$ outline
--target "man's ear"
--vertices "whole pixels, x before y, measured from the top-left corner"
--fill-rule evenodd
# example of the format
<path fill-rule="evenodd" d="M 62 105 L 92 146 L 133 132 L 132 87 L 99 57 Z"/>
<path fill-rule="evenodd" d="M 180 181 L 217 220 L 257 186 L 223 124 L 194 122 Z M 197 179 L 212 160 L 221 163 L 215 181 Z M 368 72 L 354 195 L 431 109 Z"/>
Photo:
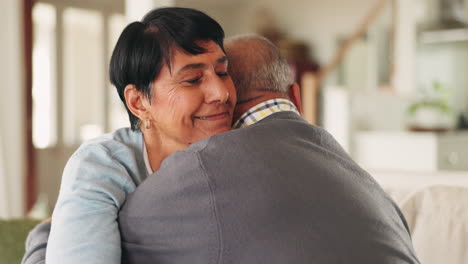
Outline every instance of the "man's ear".
<path fill-rule="evenodd" d="M 146 98 L 143 94 L 142 92 L 138 91 L 134 84 L 129 84 L 125 87 L 124 94 L 125 98 L 128 109 L 136 116 L 141 120 L 143 120 L 147 119 L 148 114 L 146 110 L 147 99 Z"/>
<path fill-rule="evenodd" d="M 300 88 L 298 84 L 296 83 L 295 83 L 289 87 L 289 91 L 288 92 L 290 100 L 292 101 L 300 113 L 302 114 L 302 108 L 301 99 Z"/>

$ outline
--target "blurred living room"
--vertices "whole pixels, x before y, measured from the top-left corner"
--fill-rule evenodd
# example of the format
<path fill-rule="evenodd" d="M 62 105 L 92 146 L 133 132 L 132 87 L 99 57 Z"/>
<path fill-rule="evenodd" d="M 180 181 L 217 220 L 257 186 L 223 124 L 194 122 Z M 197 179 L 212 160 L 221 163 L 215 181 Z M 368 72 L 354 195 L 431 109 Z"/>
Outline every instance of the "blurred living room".
<path fill-rule="evenodd" d="M 63 169 L 70 156 L 84 141 L 129 125 L 127 113 L 108 77 L 109 60 L 119 34 L 128 23 L 139 20 L 150 9 L 163 6 L 191 7 L 202 11 L 218 20 L 228 37 L 250 33 L 263 35 L 277 45 L 289 63 L 301 90 L 304 118 L 312 124 L 323 127 L 332 134 L 355 161 L 371 174 L 401 209 L 409 224 L 415 249 L 422 263 L 468 263 L 468 0 L 250 0 L 0 0 L 1 53 L 2 63 L 0 73 L 2 83 L 0 141 L 0 241 L 0 263 L 6 263 L 2 256 L 13 250 L 12 240 L 23 242 L 28 230 L 38 221 L 50 217 L 58 195 Z M 11 231 L 11 222 L 23 228 L 16 233 Z M 25 219 L 35 219 L 23 226 Z M 14 237 L 9 240 L 5 236 L 12 233 Z"/>

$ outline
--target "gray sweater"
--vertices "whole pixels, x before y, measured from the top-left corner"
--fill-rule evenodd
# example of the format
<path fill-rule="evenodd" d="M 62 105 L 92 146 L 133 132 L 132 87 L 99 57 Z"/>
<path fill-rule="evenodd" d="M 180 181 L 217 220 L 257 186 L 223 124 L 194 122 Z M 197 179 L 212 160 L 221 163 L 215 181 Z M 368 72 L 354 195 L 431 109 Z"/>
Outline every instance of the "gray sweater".
<path fill-rule="evenodd" d="M 293 112 L 280 112 L 272 115 L 251 126 L 208 138 L 168 157 L 163 163 L 159 171 L 152 175 L 129 196 L 119 215 L 119 225 L 122 237 L 122 248 L 123 263 L 194 264 L 260 264 L 310 263 L 331 264 L 348 263 L 365 264 L 419 263 L 413 249 L 408 228 L 399 209 L 374 180 L 352 160 L 326 131 L 309 124 Z"/>

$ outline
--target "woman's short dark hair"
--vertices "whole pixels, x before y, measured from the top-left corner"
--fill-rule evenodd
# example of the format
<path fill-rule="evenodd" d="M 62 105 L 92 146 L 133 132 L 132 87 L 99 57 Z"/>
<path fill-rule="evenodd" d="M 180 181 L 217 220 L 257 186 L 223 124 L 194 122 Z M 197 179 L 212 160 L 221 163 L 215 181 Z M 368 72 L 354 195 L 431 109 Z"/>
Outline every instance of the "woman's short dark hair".
<path fill-rule="evenodd" d="M 213 41 L 224 51 L 223 43 L 224 31 L 216 21 L 204 13 L 193 9 L 172 7 L 155 9 L 146 14 L 141 22 L 133 22 L 126 27 L 121 34 L 114 49 L 111 59 L 109 69 L 111 82 L 116 88 L 120 98 L 126 107 L 129 117 L 132 130 L 140 129 L 140 119 L 132 114 L 126 103 L 124 93 L 125 88 L 128 84 L 132 84 L 149 99 L 151 98 L 151 84 L 159 74 L 162 66 L 166 65 L 171 69 L 171 51 L 175 48 L 194 55 L 206 52 L 204 48 L 196 44 L 197 40 Z"/>

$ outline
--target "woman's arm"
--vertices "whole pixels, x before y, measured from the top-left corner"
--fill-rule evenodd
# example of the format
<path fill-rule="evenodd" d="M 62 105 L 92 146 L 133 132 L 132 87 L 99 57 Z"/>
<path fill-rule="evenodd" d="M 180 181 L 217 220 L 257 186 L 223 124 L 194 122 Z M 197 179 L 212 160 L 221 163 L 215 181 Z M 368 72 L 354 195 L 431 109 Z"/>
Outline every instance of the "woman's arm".
<path fill-rule="evenodd" d="M 49 239 L 46 256 L 48 264 L 74 263 L 79 264 L 106 263 L 121 263 L 121 246 L 120 235 L 117 220 L 117 214 L 128 193 L 134 191 L 135 185 L 124 166 L 114 159 L 107 149 L 99 145 L 91 145 L 81 148 L 75 153 L 65 167 L 59 197 L 52 218 L 53 223 Z"/>

